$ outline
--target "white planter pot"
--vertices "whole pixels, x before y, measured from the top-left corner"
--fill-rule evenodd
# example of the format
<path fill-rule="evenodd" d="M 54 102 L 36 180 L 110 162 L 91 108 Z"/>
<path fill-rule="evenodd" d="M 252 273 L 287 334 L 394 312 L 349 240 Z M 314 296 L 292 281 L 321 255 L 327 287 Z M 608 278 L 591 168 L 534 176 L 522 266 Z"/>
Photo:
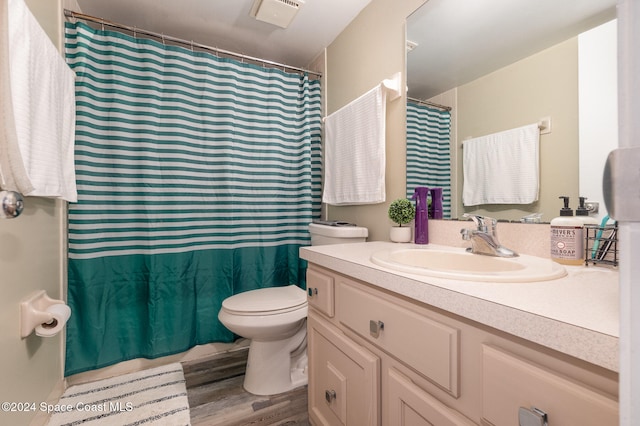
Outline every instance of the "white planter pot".
<path fill-rule="evenodd" d="M 412 241 L 412 226 L 393 226 L 390 230 L 390 240 L 393 242 L 406 243 Z"/>

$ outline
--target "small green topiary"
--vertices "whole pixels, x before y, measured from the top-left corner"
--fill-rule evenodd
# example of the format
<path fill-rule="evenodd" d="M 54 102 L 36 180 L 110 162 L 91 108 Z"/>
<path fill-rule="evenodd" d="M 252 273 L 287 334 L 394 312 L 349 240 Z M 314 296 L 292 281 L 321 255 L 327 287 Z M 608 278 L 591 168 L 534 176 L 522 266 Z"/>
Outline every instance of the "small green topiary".
<path fill-rule="evenodd" d="M 394 222 L 401 226 L 410 222 L 414 219 L 415 215 L 415 207 L 411 201 L 407 199 L 397 199 L 392 202 L 389 207 L 388 214 L 389 218 Z"/>

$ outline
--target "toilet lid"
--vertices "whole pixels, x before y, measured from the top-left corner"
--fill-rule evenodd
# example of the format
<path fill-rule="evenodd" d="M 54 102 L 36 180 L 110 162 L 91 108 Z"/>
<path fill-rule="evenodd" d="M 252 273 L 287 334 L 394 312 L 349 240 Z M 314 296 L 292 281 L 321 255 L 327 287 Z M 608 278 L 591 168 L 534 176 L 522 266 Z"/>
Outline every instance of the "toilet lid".
<path fill-rule="evenodd" d="M 227 311 L 239 314 L 252 315 L 263 313 L 274 313 L 278 311 L 289 311 L 300 307 L 307 304 L 306 294 L 303 290 L 293 284 L 285 287 L 277 287 L 258 289 L 237 294 L 228 298 L 223 301 L 222 306 Z"/>

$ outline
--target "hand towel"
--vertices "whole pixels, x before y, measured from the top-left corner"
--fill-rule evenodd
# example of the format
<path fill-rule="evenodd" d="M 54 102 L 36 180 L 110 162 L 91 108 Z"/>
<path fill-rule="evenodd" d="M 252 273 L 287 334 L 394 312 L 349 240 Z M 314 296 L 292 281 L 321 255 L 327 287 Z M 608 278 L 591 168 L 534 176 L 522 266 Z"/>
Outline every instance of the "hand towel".
<path fill-rule="evenodd" d="M 327 117 L 325 121 L 325 157 L 323 203 L 338 205 L 373 204 L 385 202 L 385 123 L 386 115 L 385 92 L 382 83 Z"/>
<path fill-rule="evenodd" d="M 483 204 L 529 204 L 538 200 L 539 194 L 539 145 L 540 133 L 538 124 L 529 125 L 477 138 L 467 140 L 463 142 L 463 205 L 468 206 Z"/>
<path fill-rule="evenodd" d="M 23 195 L 61 198 L 73 202 L 77 201 L 74 159 L 75 115 L 75 74 L 69 67 L 30 11 L 23 0 L 9 0 L 9 56 L 11 96 L 18 144 L 24 165 L 34 189 Z"/>

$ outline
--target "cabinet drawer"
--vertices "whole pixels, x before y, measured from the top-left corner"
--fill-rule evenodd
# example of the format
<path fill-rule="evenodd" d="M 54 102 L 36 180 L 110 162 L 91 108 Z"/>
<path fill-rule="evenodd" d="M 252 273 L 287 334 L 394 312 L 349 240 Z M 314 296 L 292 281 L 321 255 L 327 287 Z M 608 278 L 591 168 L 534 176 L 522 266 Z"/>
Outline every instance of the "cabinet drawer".
<path fill-rule="evenodd" d="M 310 266 L 309 266 L 306 273 L 307 289 L 307 299 L 309 304 L 321 312 L 330 317 L 334 317 L 334 278 L 332 274 L 323 271 Z"/>
<path fill-rule="evenodd" d="M 483 418 L 496 426 L 510 426 L 518 424 L 518 413 L 520 406 L 529 409 L 534 407 L 547 413 L 549 425 L 560 426 L 564 425 L 597 426 L 618 425 L 618 403 L 614 397 L 596 391 L 563 377 L 556 373 L 492 346 L 482 345 L 483 367 L 482 376 L 483 380 L 482 389 L 483 393 L 482 410 Z"/>
<path fill-rule="evenodd" d="M 379 424 L 379 358 L 347 338 L 332 326 L 313 314 L 308 317 L 309 361 L 309 415 L 314 424 L 321 425 L 374 426 Z"/>
<path fill-rule="evenodd" d="M 459 337 L 459 330 L 438 322 L 391 301 L 364 291 L 345 279 L 339 278 L 337 284 L 336 310 L 340 322 L 371 342 L 414 369 L 435 384 L 441 387 L 454 396 L 458 398 L 458 375 L 459 357 L 458 353 Z"/>
<path fill-rule="evenodd" d="M 448 407 L 413 383 L 409 378 L 391 367 L 388 371 L 388 424 L 399 426 L 471 426 L 475 424 L 458 412 Z"/>

